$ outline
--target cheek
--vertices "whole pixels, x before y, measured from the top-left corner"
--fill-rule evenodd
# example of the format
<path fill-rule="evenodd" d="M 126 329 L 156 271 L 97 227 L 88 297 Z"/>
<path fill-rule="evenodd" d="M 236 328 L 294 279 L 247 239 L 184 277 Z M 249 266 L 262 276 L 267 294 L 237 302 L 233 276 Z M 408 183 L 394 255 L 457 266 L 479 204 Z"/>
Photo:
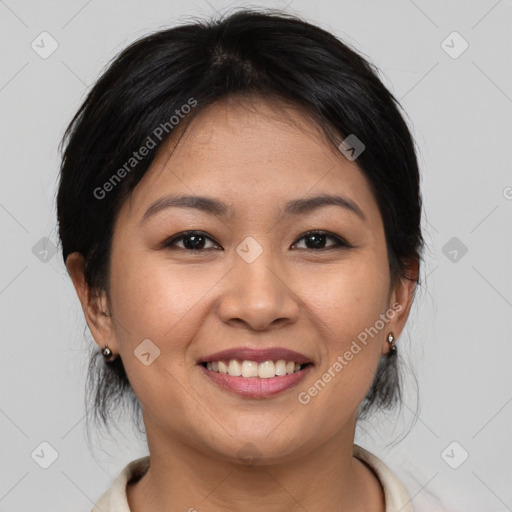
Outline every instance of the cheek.
<path fill-rule="evenodd" d="M 325 401 L 327 407 L 341 407 L 340 414 L 344 414 L 345 407 L 349 410 L 356 406 L 364 397 L 373 380 L 382 349 L 382 340 L 387 334 L 388 324 L 381 319 L 381 315 L 385 313 L 388 285 L 386 269 L 379 265 L 371 258 L 366 261 L 362 257 L 360 261 L 348 262 L 329 275 L 321 278 L 316 274 L 315 285 L 312 279 L 303 280 L 304 287 L 302 295 L 312 321 L 322 337 L 323 363 L 318 375 L 329 389 L 323 392 L 323 384 L 319 383 L 318 397 L 320 402 Z"/>
<path fill-rule="evenodd" d="M 134 254 L 121 256 L 112 266 L 111 281 L 111 293 L 117 317 L 127 328 L 133 336 L 158 340 L 163 340 L 172 330 L 180 332 L 191 324 L 196 327 L 197 321 L 182 322 L 184 318 L 196 317 L 201 314 L 202 299 L 207 291 L 213 287 L 219 279 L 210 272 L 203 272 L 198 265 L 172 265 L 160 259 Z"/>
<path fill-rule="evenodd" d="M 334 347 L 342 349 L 349 339 L 357 337 L 359 333 L 375 324 L 380 314 L 385 312 L 387 295 L 389 283 L 387 270 L 379 261 L 371 255 L 348 259 L 335 268 L 330 269 L 324 273 L 304 274 L 296 280 L 302 283 L 301 298 L 308 308 L 313 319 L 317 318 L 325 328 L 326 337 Z"/>
<path fill-rule="evenodd" d="M 201 328 L 206 311 L 205 293 L 215 285 L 219 278 L 199 270 L 199 267 L 172 266 L 147 256 L 140 256 L 135 252 L 121 255 L 117 260 L 113 251 L 111 275 L 111 297 L 115 309 L 116 333 L 120 352 L 131 384 L 137 396 L 148 410 L 156 411 L 163 397 L 172 406 L 185 410 L 187 393 L 180 393 L 184 377 L 189 369 L 186 359 L 187 347 Z M 142 341 L 147 339 L 151 340 L 158 349 L 149 344 L 150 357 L 159 350 L 157 360 L 146 367 L 134 354 Z"/>

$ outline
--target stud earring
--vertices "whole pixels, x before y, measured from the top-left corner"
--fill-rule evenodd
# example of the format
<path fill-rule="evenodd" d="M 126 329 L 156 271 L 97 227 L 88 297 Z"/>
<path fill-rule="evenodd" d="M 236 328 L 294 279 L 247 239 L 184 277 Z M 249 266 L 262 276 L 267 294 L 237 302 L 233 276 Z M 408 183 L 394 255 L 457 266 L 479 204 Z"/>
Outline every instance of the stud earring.
<path fill-rule="evenodd" d="M 390 352 L 396 353 L 397 349 L 395 340 L 394 336 L 392 332 L 391 331 L 388 335 L 387 340 L 390 344 L 391 345 L 390 350 Z"/>
<path fill-rule="evenodd" d="M 101 351 L 105 361 L 108 361 L 112 359 L 113 353 L 106 343 L 104 348 Z"/>

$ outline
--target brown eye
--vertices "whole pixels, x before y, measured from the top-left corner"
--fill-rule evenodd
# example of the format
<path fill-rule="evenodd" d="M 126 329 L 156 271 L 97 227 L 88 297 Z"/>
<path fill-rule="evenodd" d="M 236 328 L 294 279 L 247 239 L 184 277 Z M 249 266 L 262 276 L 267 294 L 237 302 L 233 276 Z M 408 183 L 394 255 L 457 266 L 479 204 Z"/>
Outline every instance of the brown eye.
<path fill-rule="evenodd" d="M 352 247 L 348 243 L 339 236 L 323 231 L 309 231 L 303 235 L 293 244 L 294 248 L 317 250 L 343 249 Z M 209 249 L 214 249 L 219 247 L 213 239 L 201 231 L 187 231 L 176 235 L 166 240 L 162 245 L 163 248 L 177 248 L 189 251 L 201 251 Z M 300 241 L 304 241 L 306 247 L 296 247 L 299 242 L 303 243 Z M 329 244 L 328 239 L 335 242 Z M 213 245 L 207 246 L 210 241 Z"/>
<path fill-rule="evenodd" d="M 187 231 L 174 236 L 167 240 L 162 244 L 162 247 L 167 248 L 177 247 L 183 249 L 191 251 L 200 251 L 204 249 L 210 249 L 214 247 L 205 247 L 209 241 L 214 241 L 210 237 L 203 233 L 199 231 Z M 183 245 L 181 247 L 176 244 L 182 240 Z"/>
<path fill-rule="evenodd" d="M 306 249 L 319 250 L 342 248 L 348 248 L 351 246 L 349 244 L 339 237 L 324 231 L 312 231 L 303 235 L 298 241 L 305 239 Z M 334 240 L 335 244 L 330 244 L 326 246 L 327 239 Z M 297 243 L 295 241 L 294 247 Z"/>

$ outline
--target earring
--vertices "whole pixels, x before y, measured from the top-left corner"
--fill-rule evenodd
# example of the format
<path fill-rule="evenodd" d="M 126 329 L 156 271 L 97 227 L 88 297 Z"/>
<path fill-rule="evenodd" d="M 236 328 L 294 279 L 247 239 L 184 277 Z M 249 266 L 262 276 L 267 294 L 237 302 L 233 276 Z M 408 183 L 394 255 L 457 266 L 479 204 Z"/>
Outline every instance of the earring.
<path fill-rule="evenodd" d="M 109 361 L 112 358 L 113 354 L 113 353 L 106 343 L 104 348 L 101 351 L 105 361 Z"/>
<path fill-rule="evenodd" d="M 390 344 L 391 345 L 390 350 L 390 352 L 396 353 L 397 349 L 395 340 L 394 336 L 392 332 L 391 331 L 388 335 L 387 340 Z"/>

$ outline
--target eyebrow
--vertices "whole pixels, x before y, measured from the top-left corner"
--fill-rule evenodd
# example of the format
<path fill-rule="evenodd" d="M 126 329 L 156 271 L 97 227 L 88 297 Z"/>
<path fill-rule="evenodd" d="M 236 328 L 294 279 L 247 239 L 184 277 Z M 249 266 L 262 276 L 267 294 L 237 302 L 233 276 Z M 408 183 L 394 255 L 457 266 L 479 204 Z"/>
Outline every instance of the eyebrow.
<path fill-rule="evenodd" d="M 141 225 L 149 218 L 166 209 L 173 207 L 194 209 L 222 218 L 230 217 L 234 215 L 234 210 L 225 203 L 216 199 L 204 196 L 186 195 L 172 195 L 162 197 L 151 204 L 144 214 L 140 222 Z M 292 200 L 286 203 L 283 210 L 284 215 L 298 215 L 311 212 L 321 207 L 333 205 L 341 207 L 350 212 L 354 213 L 364 221 L 366 221 L 366 217 L 358 205 L 350 199 L 342 196 L 327 194 L 317 196 Z"/>

